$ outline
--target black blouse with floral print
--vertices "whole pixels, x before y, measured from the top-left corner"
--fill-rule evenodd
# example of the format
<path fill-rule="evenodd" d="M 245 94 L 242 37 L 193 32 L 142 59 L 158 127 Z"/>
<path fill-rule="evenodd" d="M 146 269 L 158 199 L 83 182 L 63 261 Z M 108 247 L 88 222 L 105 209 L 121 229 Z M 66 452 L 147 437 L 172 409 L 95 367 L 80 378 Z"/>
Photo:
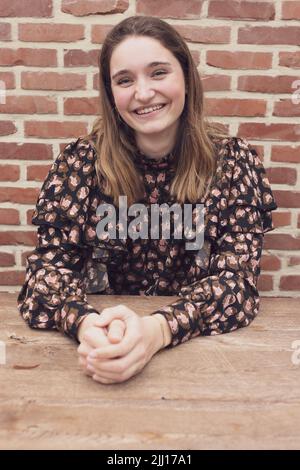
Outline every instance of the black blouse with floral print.
<path fill-rule="evenodd" d="M 87 142 L 80 139 L 66 146 L 63 152 L 56 158 L 42 187 L 32 220 L 33 224 L 38 225 L 38 244 L 27 258 L 25 282 L 18 297 L 18 306 L 24 320 L 33 328 L 57 329 L 77 340 L 77 331 L 81 322 L 88 314 L 98 312 L 87 301 L 87 294 L 168 295 L 180 298 L 155 312 L 164 315 L 170 327 L 172 335 L 171 348 L 198 335 L 210 335 L 226 333 L 250 324 L 259 311 L 259 296 L 257 288 L 264 233 L 274 229 L 271 212 L 277 208 L 264 168 L 256 152 L 245 139 L 230 137 L 214 142 L 216 150 L 217 170 L 209 187 L 209 191 L 201 200 L 204 216 L 204 242 L 199 250 L 187 250 L 184 233 L 181 239 L 143 238 L 98 236 L 97 225 L 101 218 L 96 211 L 100 204 L 113 202 L 99 188 L 95 170 L 96 152 L 92 141 Z M 171 154 L 158 160 L 151 159 L 139 152 L 133 158 L 145 185 L 144 198 L 140 201 L 150 210 L 152 204 L 173 204 L 173 200 L 169 193 L 173 170 Z M 119 235 L 120 224 L 115 227 Z"/>

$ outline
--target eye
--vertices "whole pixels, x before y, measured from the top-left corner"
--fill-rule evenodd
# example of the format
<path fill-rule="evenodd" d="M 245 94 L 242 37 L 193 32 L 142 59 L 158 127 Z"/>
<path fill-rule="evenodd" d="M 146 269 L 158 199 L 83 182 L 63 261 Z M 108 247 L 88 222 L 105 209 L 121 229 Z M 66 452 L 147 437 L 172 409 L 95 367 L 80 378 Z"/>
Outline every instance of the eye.
<path fill-rule="evenodd" d="M 167 73 L 166 71 L 162 70 L 156 70 L 158 71 L 154 72 L 154 75 L 163 75 Z"/>
<path fill-rule="evenodd" d="M 121 79 L 116 83 L 119 85 L 120 85 L 124 83 L 128 82 L 129 79 L 127 78 L 123 78 L 125 79 Z"/>

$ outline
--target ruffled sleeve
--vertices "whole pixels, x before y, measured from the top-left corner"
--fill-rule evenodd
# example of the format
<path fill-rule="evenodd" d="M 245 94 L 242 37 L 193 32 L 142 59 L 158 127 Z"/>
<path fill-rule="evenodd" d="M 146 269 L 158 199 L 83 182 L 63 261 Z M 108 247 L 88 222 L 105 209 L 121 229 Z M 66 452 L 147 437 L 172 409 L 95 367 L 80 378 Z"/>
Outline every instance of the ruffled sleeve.
<path fill-rule="evenodd" d="M 97 313 L 93 307 L 88 304 L 83 280 L 82 269 L 88 254 L 88 247 L 85 242 L 84 233 L 90 201 L 90 191 L 95 183 L 94 166 L 94 155 L 91 144 L 78 141 L 67 146 L 61 154 L 57 157 L 50 170 L 40 192 L 32 220 L 33 224 L 38 226 L 38 242 L 36 247 L 27 258 L 25 282 L 18 296 L 18 307 L 23 318 L 32 328 L 57 329 L 76 339 L 78 326 L 88 313 Z"/>
<path fill-rule="evenodd" d="M 181 299 L 155 312 L 164 315 L 170 327 L 172 335 L 171 348 L 198 335 L 212 335 L 226 333 L 249 325 L 259 312 L 259 294 L 257 288 L 264 233 L 274 229 L 271 213 L 277 206 L 264 168 L 256 152 L 245 139 L 232 138 L 224 145 L 215 183 L 212 188 L 208 203 L 209 212 L 206 219 L 206 231 L 211 242 L 210 264 L 207 275 L 188 286 L 183 287 L 179 293 Z"/>

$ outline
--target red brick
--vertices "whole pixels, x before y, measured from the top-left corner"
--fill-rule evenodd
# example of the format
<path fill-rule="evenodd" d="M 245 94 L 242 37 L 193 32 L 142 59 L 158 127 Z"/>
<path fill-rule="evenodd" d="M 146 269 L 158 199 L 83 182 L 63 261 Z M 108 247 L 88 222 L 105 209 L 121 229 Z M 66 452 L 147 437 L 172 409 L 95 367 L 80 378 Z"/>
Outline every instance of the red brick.
<path fill-rule="evenodd" d="M 289 212 L 280 212 L 276 211 L 272 213 L 272 218 L 274 225 L 276 228 L 279 227 L 289 226 L 291 223 L 291 213 Z"/>
<path fill-rule="evenodd" d="M 288 261 L 288 266 L 296 266 L 300 265 L 300 256 L 292 256 L 294 257 L 290 257 Z"/>
<path fill-rule="evenodd" d="M 266 101 L 264 100 L 239 99 L 213 98 L 205 98 L 204 102 L 205 106 L 205 111 L 208 115 L 213 116 L 265 116 L 266 110 Z"/>
<path fill-rule="evenodd" d="M 13 134 L 17 132 L 17 129 L 15 125 L 12 121 L 0 121 L 0 136 L 9 135 Z"/>
<path fill-rule="evenodd" d="M 101 25 L 92 25 L 91 34 L 91 42 L 94 43 L 103 43 L 108 33 L 109 32 L 110 32 L 113 27 L 113 25 L 110 25 L 105 24 Z"/>
<path fill-rule="evenodd" d="M 287 276 L 283 276 L 280 278 L 279 289 L 282 290 L 286 290 L 288 291 L 293 290 L 300 291 L 300 276 L 298 275 L 285 275 Z"/>
<path fill-rule="evenodd" d="M 5 202 L 17 203 L 24 204 L 35 204 L 39 193 L 39 188 L 27 188 L 5 187 L 0 187 L 0 203 Z"/>
<path fill-rule="evenodd" d="M 273 145 L 272 147 L 271 156 L 271 160 L 275 162 L 283 162 L 296 163 L 300 163 L 300 146 L 293 148 L 292 147 L 287 145 L 286 146 L 282 145 L 280 146 Z"/>
<path fill-rule="evenodd" d="M 0 272 L 0 285 L 7 286 L 20 286 L 24 284 L 25 280 L 25 271 L 23 270 L 21 271 L 4 271 Z"/>
<path fill-rule="evenodd" d="M 231 77 L 229 76 L 224 75 L 220 74 L 214 74 L 210 75 L 202 75 L 201 78 L 203 89 L 205 92 L 210 91 L 227 91 L 231 89 Z"/>
<path fill-rule="evenodd" d="M 0 80 L 3 84 L 4 82 L 5 89 L 14 89 L 15 87 L 15 77 L 14 73 L 10 72 L 0 72 Z"/>
<path fill-rule="evenodd" d="M 298 51 L 295 51 L 291 52 L 279 52 L 279 65 L 282 66 L 293 68 L 300 68 L 300 52 Z"/>
<path fill-rule="evenodd" d="M 0 15 L 2 17 L 52 17 L 52 0 L 1 0 L 1 4 Z"/>
<path fill-rule="evenodd" d="M 87 134 L 87 124 L 78 121 L 70 122 L 45 121 L 41 122 L 37 121 L 28 121 L 24 123 L 24 132 L 26 137 L 51 138 L 66 138 L 77 137 L 82 136 Z"/>
<path fill-rule="evenodd" d="M 84 51 L 76 49 L 72 50 L 64 50 L 64 66 L 67 67 L 93 66 L 98 67 L 99 55 L 99 50 Z"/>
<path fill-rule="evenodd" d="M 210 1 L 208 11 L 208 17 L 219 18 L 227 18 L 233 20 L 240 20 L 244 19 L 265 20 L 263 21 L 273 20 L 275 16 L 275 7 L 273 2 L 252 1 L 230 0 L 226 0 L 226 2 L 223 0 L 217 1 Z"/>
<path fill-rule="evenodd" d="M 279 206 L 283 208 L 299 208 L 300 206 L 300 191 L 299 191 L 277 190 L 275 192 L 274 190 L 275 196 L 275 198 L 278 205 Z"/>
<path fill-rule="evenodd" d="M 75 16 L 83 16 L 99 14 L 109 14 L 124 13 L 128 9 L 129 5 L 129 0 L 107 0 L 103 1 L 99 0 L 62 0 L 61 8 L 62 12 L 71 14 Z"/>
<path fill-rule="evenodd" d="M 272 233 L 274 234 L 269 234 L 267 238 L 265 236 L 264 249 L 287 250 L 300 250 L 300 236 L 291 235 L 287 233 L 280 234 Z"/>
<path fill-rule="evenodd" d="M 248 139 L 267 140 L 294 141 L 298 142 L 300 134 L 300 125 L 296 125 L 283 123 L 274 123 L 270 124 L 264 123 L 243 123 L 239 125 L 238 136 L 243 136 Z"/>
<path fill-rule="evenodd" d="M 2 48 L 0 51 L 0 66 L 14 66 L 21 65 L 25 66 L 46 67 L 53 67 L 57 66 L 57 51 L 53 49 L 49 49 L 25 48 L 14 49 Z"/>
<path fill-rule="evenodd" d="M 300 41 L 299 26 L 286 26 L 282 27 L 260 26 L 248 26 L 246 27 L 241 27 L 238 32 L 238 43 L 243 44 L 268 44 L 270 45 L 275 44 L 284 45 L 282 44 L 296 45 L 300 45 Z"/>
<path fill-rule="evenodd" d="M 27 167 L 27 180 L 30 181 L 38 181 L 43 182 L 45 179 L 50 169 L 51 165 L 31 165 Z"/>
<path fill-rule="evenodd" d="M 9 230 L 11 231 L 1 231 L 0 234 L 0 244 L 3 245 L 18 245 L 18 244 L 31 246 L 32 245 L 36 246 L 37 236 L 36 231 L 15 231 Z"/>
<path fill-rule="evenodd" d="M 43 23 L 39 24 L 35 23 L 33 24 L 23 24 L 19 25 L 19 40 L 23 41 L 36 42 L 71 42 L 81 40 L 85 38 L 83 25 L 67 24 L 58 23 L 52 24 Z"/>
<path fill-rule="evenodd" d="M 269 180 L 271 184 L 278 184 L 295 185 L 297 181 L 297 170 L 293 168 L 281 167 L 279 168 L 269 168 L 268 171 L 267 175 Z"/>
<path fill-rule="evenodd" d="M 291 99 L 282 99 L 278 102 L 274 102 L 274 109 L 272 114 L 273 116 L 300 117 L 300 106 L 295 103 L 292 102 Z"/>
<path fill-rule="evenodd" d="M 268 69 L 272 67 L 272 53 L 260 52 L 237 51 L 233 52 L 225 51 L 208 51 L 206 57 L 206 63 L 211 66 L 218 67 L 225 69 Z"/>
<path fill-rule="evenodd" d="M 281 262 L 279 258 L 277 256 L 273 255 L 263 255 L 262 257 L 261 264 L 261 268 L 262 270 L 275 271 L 279 270 L 281 267 Z"/>
<path fill-rule="evenodd" d="M 237 89 L 243 91 L 265 93 L 271 94 L 280 93 L 292 93 L 292 85 L 295 81 L 295 76 L 279 75 L 275 77 L 268 76 L 264 75 L 245 75 L 239 77 L 238 80 Z"/>
<path fill-rule="evenodd" d="M 264 291 L 269 291 L 273 289 L 273 278 L 271 275 L 263 274 L 259 277 L 258 282 L 258 288 L 259 292 Z"/>
<path fill-rule="evenodd" d="M 6 96 L 6 103 L 0 106 L 0 113 L 13 114 L 53 114 L 57 113 L 57 105 L 56 98 L 54 98 L 43 96 Z"/>
<path fill-rule="evenodd" d="M 22 72 L 21 77 L 21 88 L 25 89 L 40 90 L 55 90 L 59 91 L 78 90 L 86 90 L 86 74 L 68 73 L 46 72 Z"/>
<path fill-rule="evenodd" d="M 201 12 L 203 0 L 171 0 L 159 2 L 156 0 L 137 0 L 136 11 L 138 15 L 143 15 L 156 16 L 160 18 L 188 19 L 199 19 Z"/>
<path fill-rule="evenodd" d="M 66 98 L 64 101 L 64 115 L 95 115 L 99 114 L 100 108 L 100 101 L 98 97 L 87 98 L 80 97 L 76 98 Z"/>
<path fill-rule="evenodd" d="M 224 26 L 212 27 L 185 25 L 173 25 L 173 26 L 185 40 L 193 43 L 216 44 L 226 44 L 230 43 L 230 27 Z"/>
<path fill-rule="evenodd" d="M 14 225 L 18 225 L 20 224 L 19 211 L 15 209 L 7 209 L 1 208 L 0 211 L 0 224 Z"/>
<path fill-rule="evenodd" d="M 3 267 L 14 266 L 15 264 L 15 259 L 14 255 L 10 253 L 0 252 L 0 266 Z"/>
<path fill-rule="evenodd" d="M 289 20 L 300 20 L 300 1 L 294 0 L 292 1 L 283 1 L 282 4 L 282 19 Z"/>
<path fill-rule="evenodd" d="M 0 142 L 0 159 L 7 159 L 30 160 L 49 160 L 53 158 L 52 150 L 52 146 L 47 144 L 29 143 L 22 143 L 18 144 L 13 142 Z"/>
<path fill-rule="evenodd" d="M 0 41 L 6 41 L 11 40 L 11 25 L 8 23 L 0 23 Z M 0 15 L 1 17 L 1 12 Z"/>
<path fill-rule="evenodd" d="M 19 165 L 10 165 L 6 164 L 4 165 L 0 165 L 0 181 L 18 181 L 20 177 L 20 169 Z"/>
<path fill-rule="evenodd" d="M 31 224 L 32 219 L 35 209 L 29 209 L 26 213 L 26 220 L 28 225 L 32 225 L 33 226 L 32 222 Z"/>

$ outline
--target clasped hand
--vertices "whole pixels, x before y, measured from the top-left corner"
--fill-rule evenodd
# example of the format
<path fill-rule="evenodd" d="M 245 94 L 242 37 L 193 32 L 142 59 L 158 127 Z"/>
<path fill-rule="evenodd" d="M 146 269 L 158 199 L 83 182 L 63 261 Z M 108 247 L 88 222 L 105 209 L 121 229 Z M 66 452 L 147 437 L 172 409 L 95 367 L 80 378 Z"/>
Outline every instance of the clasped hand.
<path fill-rule="evenodd" d="M 134 311 L 123 305 L 119 305 L 114 307 L 104 309 L 99 316 L 93 319 L 92 323 L 84 330 L 80 339 L 81 343 L 77 350 L 79 355 L 79 363 L 85 373 L 90 376 L 96 381 L 105 384 L 110 384 L 123 382 L 140 372 L 153 356 L 161 347 L 160 339 L 157 328 L 157 323 L 151 316 L 143 317 L 138 316 Z"/>

